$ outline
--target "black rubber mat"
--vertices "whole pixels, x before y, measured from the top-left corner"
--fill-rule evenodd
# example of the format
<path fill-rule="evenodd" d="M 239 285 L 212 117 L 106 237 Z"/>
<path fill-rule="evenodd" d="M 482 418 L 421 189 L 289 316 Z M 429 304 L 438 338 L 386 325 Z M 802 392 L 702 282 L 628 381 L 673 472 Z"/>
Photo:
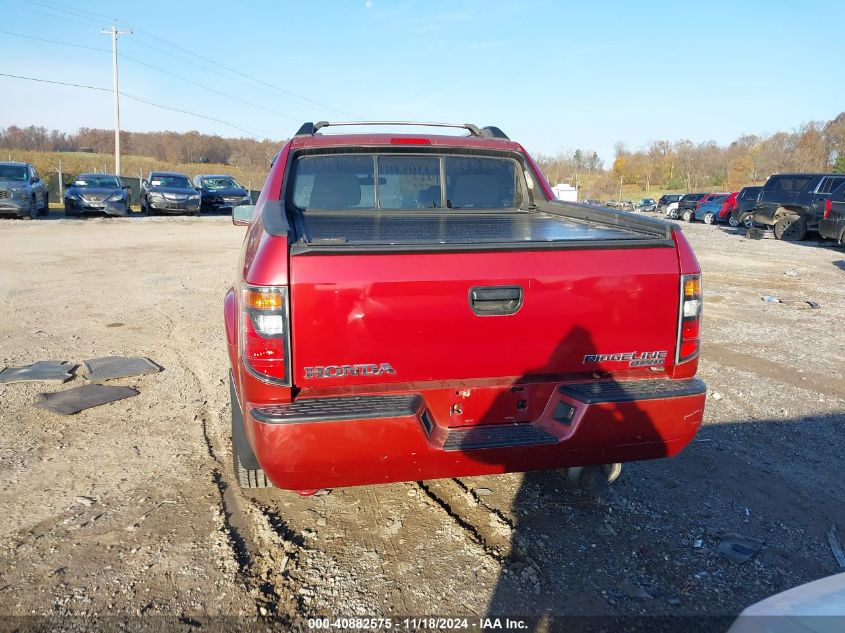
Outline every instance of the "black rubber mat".
<path fill-rule="evenodd" d="M 131 377 L 161 372 L 162 368 L 147 358 L 141 357 L 123 357 L 113 356 L 92 359 L 84 361 L 87 372 L 84 376 L 87 380 L 94 382 L 120 378 Z"/>
<path fill-rule="evenodd" d="M 41 394 L 44 398 L 34 405 L 65 415 L 71 415 L 90 408 L 138 395 L 138 391 L 129 387 L 111 386 L 96 384 L 90 384 L 55 393 Z"/>
<path fill-rule="evenodd" d="M 29 381 L 58 382 L 63 383 L 73 378 L 73 371 L 76 365 L 67 361 L 40 361 L 31 365 L 22 367 L 8 367 L 0 371 L 0 383 L 11 383 Z"/>

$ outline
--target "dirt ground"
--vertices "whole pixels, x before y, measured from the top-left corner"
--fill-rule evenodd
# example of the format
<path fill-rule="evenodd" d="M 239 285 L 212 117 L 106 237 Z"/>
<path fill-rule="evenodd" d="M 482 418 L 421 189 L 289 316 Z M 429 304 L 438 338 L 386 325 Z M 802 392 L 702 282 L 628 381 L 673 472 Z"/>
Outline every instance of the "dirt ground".
<path fill-rule="evenodd" d="M 231 624 L 270 614 L 286 625 L 306 622 L 301 616 L 354 616 L 461 615 L 473 618 L 531 615 L 530 628 L 554 630 L 560 616 L 730 616 L 768 595 L 839 571 L 825 535 L 834 523 L 845 542 L 845 374 L 845 252 L 828 245 L 748 239 L 738 230 L 697 225 L 683 227 L 703 264 L 706 296 L 704 344 L 700 374 L 710 386 L 705 424 L 696 440 L 676 459 L 627 464 L 608 504 L 592 503 L 555 473 L 485 477 L 333 490 L 308 499 L 280 490 L 242 491 L 233 483 L 228 432 L 230 414 L 221 301 L 232 280 L 244 230 L 223 218 L 148 218 L 68 220 L 53 216 L 35 221 L 0 220 L 0 366 L 20 366 L 39 360 L 82 360 L 105 355 L 145 355 L 164 367 L 163 373 L 112 382 L 137 388 L 141 395 L 66 417 L 32 406 L 40 394 L 83 384 L 80 376 L 65 385 L 25 383 L 0 386 L 0 616 L 120 616 L 138 622 L 175 622 L 193 630 L 221 615 Z M 749 561 L 737 563 L 716 553 L 721 538 L 732 532 L 760 540 L 763 546 Z M 764 295 L 818 302 L 819 309 L 761 301 Z"/>

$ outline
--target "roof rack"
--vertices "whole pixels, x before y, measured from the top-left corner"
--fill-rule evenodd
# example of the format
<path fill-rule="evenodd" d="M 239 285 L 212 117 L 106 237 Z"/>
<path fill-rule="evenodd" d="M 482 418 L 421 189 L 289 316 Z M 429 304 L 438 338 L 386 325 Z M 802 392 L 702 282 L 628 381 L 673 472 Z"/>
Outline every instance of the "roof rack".
<path fill-rule="evenodd" d="M 488 138 L 509 139 L 498 127 L 492 126 L 481 128 L 473 124 L 467 123 L 412 122 L 398 121 L 370 121 L 336 122 L 320 121 L 316 123 L 306 122 L 297 131 L 296 136 L 311 136 L 317 133 L 322 128 L 334 126 L 405 126 L 438 127 L 465 129 L 469 131 L 471 136 Z"/>

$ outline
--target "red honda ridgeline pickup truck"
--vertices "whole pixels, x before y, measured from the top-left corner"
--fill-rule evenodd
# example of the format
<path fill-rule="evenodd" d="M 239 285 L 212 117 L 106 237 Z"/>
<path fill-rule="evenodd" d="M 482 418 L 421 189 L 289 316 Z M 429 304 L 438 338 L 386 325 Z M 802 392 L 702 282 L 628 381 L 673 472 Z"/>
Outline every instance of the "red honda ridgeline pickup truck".
<path fill-rule="evenodd" d="M 256 205 L 235 208 L 234 223 L 248 225 L 236 281 L 223 303 L 231 371 L 233 459 L 242 487 L 275 486 L 308 494 L 322 488 L 548 469 L 617 474 L 621 462 L 673 456 L 689 443 L 702 423 L 706 385 L 696 377 L 702 300 L 699 264 L 679 227 L 639 215 L 556 201 L 541 171 L 523 148 L 493 126 L 433 124 L 468 129 L 468 136 L 419 134 L 321 134 L 326 126 L 362 124 L 306 123 L 276 156 Z"/>

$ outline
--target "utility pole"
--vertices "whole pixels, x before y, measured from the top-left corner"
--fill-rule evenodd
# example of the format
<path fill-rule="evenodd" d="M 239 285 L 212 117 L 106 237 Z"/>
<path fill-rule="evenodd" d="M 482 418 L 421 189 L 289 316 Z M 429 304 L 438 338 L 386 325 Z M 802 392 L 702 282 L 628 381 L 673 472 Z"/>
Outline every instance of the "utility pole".
<path fill-rule="evenodd" d="M 117 50 L 117 40 L 120 35 L 131 35 L 133 30 L 125 31 L 119 31 L 114 23 L 110 29 L 102 29 L 100 33 L 112 35 L 113 85 L 114 117 L 115 119 L 115 175 L 120 176 L 120 129 L 119 106 L 119 90 L 118 73 Z"/>

